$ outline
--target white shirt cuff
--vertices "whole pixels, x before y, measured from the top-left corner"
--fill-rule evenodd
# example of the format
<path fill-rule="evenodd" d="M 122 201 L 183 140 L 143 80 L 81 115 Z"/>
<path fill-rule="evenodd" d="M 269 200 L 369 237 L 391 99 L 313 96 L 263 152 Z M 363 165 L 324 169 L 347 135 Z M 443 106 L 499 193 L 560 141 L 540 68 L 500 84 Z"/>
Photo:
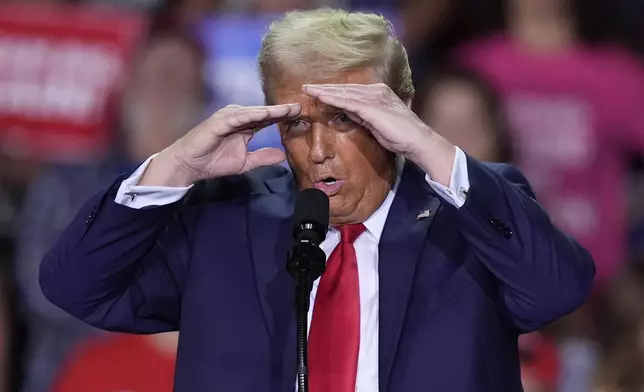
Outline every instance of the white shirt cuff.
<path fill-rule="evenodd" d="M 425 179 L 434 190 L 436 192 L 445 200 L 459 209 L 465 203 L 470 186 L 467 164 L 467 159 L 463 151 L 459 148 L 455 146 L 456 152 L 450 180 L 450 186 L 446 187 L 439 183 L 432 180 L 429 175 L 426 175 Z"/>
<path fill-rule="evenodd" d="M 151 161 L 157 154 L 150 156 L 143 164 L 142 163 L 130 177 L 122 182 L 115 197 L 115 202 L 128 207 L 136 209 L 141 209 L 145 207 L 167 205 L 178 201 L 185 196 L 192 186 L 184 187 L 143 186 L 137 185 L 142 175 Z"/>

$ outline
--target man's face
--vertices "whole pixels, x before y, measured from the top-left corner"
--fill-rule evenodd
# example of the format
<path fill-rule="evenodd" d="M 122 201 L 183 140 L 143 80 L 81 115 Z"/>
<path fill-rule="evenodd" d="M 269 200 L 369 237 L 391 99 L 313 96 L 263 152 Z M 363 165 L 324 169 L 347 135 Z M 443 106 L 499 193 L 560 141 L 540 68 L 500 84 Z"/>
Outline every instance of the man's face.
<path fill-rule="evenodd" d="M 362 222 L 371 216 L 385 199 L 395 178 L 395 155 L 381 147 L 368 130 L 352 121 L 344 112 L 336 108 L 323 104 L 303 93 L 301 81 L 293 81 L 279 87 L 275 93 L 276 104 L 291 103 L 299 103 L 302 107 L 302 114 L 294 119 L 278 125 L 288 162 L 296 177 L 300 189 L 315 187 L 325 192 L 330 198 L 330 220 L 332 225 L 336 225 Z M 348 73 L 336 78 L 318 82 L 330 84 L 370 84 L 378 82 L 369 70 Z"/>

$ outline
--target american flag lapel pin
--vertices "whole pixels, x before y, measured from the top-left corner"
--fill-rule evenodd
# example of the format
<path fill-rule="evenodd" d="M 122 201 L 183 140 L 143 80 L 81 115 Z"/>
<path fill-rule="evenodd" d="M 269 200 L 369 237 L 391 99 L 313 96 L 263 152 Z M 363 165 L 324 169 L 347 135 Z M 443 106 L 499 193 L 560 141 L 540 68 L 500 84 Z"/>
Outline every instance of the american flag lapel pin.
<path fill-rule="evenodd" d="M 429 217 L 431 213 L 431 209 L 427 209 L 429 210 L 424 210 L 419 213 L 416 218 L 417 221 L 423 219 L 427 218 Z"/>

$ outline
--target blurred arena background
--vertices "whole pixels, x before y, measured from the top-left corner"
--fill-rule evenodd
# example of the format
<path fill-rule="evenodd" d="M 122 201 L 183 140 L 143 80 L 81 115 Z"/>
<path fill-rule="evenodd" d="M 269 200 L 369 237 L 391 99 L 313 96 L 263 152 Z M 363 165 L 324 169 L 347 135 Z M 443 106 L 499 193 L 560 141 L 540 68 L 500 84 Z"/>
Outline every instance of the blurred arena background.
<path fill-rule="evenodd" d="M 67 0 L 0 0 L 0 291 L 0 392 L 160 392 L 171 391 L 178 334 L 139 336 L 101 333 L 71 318 L 44 300 L 38 285 L 38 267 L 44 253 L 88 197 L 155 152 L 166 147 L 203 118 L 227 104 L 254 105 L 264 104 L 254 60 L 267 25 L 286 10 L 326 6 L 379 12 L 388 17 L 407 48 L 416 82 L 415 112 L 428 124 L 473 156 L 483 160 L 509 162 L 521 167 L 555 222 L 590 250 L 598 264 L 594 295 L 583 309 L 544 329 L 520 338 L 523 383 L 527 392 L 640 392 L 644 390 L 644 91 L 644 0 Z M 281 146 L 275 128 L 267 128 L 253 139 L 250 147 Z"/>

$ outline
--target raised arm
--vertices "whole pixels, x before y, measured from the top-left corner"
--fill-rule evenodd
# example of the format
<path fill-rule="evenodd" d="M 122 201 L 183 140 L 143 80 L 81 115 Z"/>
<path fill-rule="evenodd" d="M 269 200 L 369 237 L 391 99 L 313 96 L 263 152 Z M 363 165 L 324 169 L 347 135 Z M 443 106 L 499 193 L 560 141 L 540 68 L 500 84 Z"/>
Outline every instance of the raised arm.
<path fill-rule="evenodd" d="M 595 271 L 593 260 L 585 249 L 574 240 L 558 230 L 535 200 L 535 195 L 523 175 L 513 166 L 502 164 L 484 164 L 475 160 L 457 148 L 448 187 L 434 181 L 428 175 L 426 179 L 438 194 L 457 209 L 461 230 L 479 259 L 497 279 L 498 285 L 495 295 L 507 321 L 517 330 L 523 332 L 535 330 L 580 307 L 589 295 Z"/>
<path fill-rule="evenodd" d="M 46 255 L 40 267 L 40 284 L 43 292 L 50 301 L 72 315 L 96 327 L 107 330 L 137 333 L 151 333 L 175 330 L 178 326 L 182 287 L 188 262 L 189 244 L 185 216 L 180 210 L 180 202 L 148 208 L 138 209 L 118 204 L 114 200 L 122 181 L 117 181 L 107 190 L 91 198 L 82 208 L 55 245 Z"/>
<path fill-rule="evenodd" d="M 284 159 L 284 153 L 276 149 L 248 152 L 247 145 L 253 133 L 274 122 L 297 115 L 301 109 L 297 104 L 265 107 L 228 107 L 216 113 L 165 150 L 148 160 L 132 176 L 120 178 L 105 191 L 93 197 L 85 204 L 58 241 L 46 255 L 40 267 L 40 287 L 49 300 L 77 318 L 102 329 L 138 333 L 152 333 L 175 330 L 179 327 L 182 291 L 189 263 L 191 230 L 200 206 L 186 206 L 181 200 L 194 183 L 201 180 L 241 174 L 258 167 L 275 164 Z"/>
<path fill-rule="evenodd" d="M 521 332 L 533 331 L 579 308 L 589 296 L 595 273 L 594 263 L 589 253 L 574 240 L 554 226 L 545 212 L 535 200 L 533 192 L 522 174 L 512 166 L 506 165 L 489 166 L 467 157 L 467 168 L 470 185 L 465 203 L 457 212 L 461 221 L 462 231 L 480 260 L 498 280 L 498 302 L 505 311 L 505 317 L 512 326 Z"/>
<path fill-rule="evenodd" d="M 381 83 L 370 85 L 347 84 L 343 85 L 304 85 L 303 91 L 327 104 L 345 110 L 355 122 L 369 129 L 382 146 L 412 161 L 425 171 L 429 183 L 445 200 L 457 208 L 462 231 L 481 261 L 498 280 L 498 301 L 509 323 L 520 331 L 534 330 L 580 307 L 589 295 L 595 272 L 594 262 L 586 250 L 551 224 L 547 215 L 535 200 L 527 181 L 517 170 L 506 165 L 499 166 L 494 170 L 469 157 L 422 122 L 409 108 L 410 102 L 402 102 L 387 85 Z"/>

